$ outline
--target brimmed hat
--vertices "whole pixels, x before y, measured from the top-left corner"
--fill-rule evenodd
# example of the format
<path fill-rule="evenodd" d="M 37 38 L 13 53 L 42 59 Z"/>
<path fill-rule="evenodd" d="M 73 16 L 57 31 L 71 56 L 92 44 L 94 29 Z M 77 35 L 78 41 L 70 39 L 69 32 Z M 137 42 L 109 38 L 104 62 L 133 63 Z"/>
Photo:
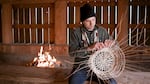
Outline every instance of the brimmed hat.
<path fill-rule="evenodd" d="M 92 8 L 90 4 L 84 4 L 80 9 L 80 21 L 82 22 L 88 18 L 91 17 L 95 16 L 95 14 L 93 8 L 93 6 Z"/>

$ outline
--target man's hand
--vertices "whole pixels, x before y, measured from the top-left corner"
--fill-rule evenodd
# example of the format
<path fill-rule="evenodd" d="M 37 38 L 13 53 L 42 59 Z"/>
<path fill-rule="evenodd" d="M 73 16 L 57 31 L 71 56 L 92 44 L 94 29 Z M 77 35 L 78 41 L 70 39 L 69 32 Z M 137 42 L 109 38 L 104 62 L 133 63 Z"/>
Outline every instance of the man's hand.
<path fill-rule="evenodd" d="M 113 42 L 115 41 L 113 40 L 105 40 L 104 44 L 106 48 L 107 47 L 111 47 Z"/>
<path fill-rule="evenodd" d="M 88 49 L 90 51 L 96 51 L 103 48 L 104 47 L 104 43 L 102 42 L 96 42 L 98 43 L 94 43 L 94 44 L 89 46 Z"/>
<path fill-rule="evenodd" d="M 86 49 L 89 51 L 96 51 L 101 49 L 105 47 L 110 47 L 114 41 L 112 40 L 105 40 L 104 44 L 103 42 L 99 42 L 95 43 L 92 45 L 91 45 Z"/>

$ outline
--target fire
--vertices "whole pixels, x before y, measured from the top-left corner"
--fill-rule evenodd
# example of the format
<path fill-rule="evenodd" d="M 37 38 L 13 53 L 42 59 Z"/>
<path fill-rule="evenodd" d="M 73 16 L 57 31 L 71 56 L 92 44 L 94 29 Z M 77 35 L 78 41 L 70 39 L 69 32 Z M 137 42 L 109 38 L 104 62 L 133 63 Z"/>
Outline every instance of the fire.
<path fill-rule="evenodd" d="M 38 57 L 35 57 L 33 61 L 30 65 L 35 66 L 36 65 L 38 67 L 48 67 L 49 68 L 60 67 L 61 63 L 60 61 L 57 61 L 55 57 L 50 55 L 50 52 L 46 52 L 48 51 L 44 52 L 43 47 L 44 46 L 41 46 L 40 51 L 39 53 L 38 51 Z M 51 47 L 48 48 L 51 50 Z"/>

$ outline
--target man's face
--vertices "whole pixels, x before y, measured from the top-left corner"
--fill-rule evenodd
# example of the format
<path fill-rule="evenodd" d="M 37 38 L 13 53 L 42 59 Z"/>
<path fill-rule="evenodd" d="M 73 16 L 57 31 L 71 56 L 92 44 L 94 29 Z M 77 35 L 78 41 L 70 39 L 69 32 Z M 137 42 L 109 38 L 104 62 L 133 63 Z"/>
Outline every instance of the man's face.
<path fill-rule="evenodd" d="M 94 16 L 92 17 L 90 17 L 83 21 L 83 24 L 88 31 L 93 31 L 94 27 L 96 23 L 96 17 Z"/>

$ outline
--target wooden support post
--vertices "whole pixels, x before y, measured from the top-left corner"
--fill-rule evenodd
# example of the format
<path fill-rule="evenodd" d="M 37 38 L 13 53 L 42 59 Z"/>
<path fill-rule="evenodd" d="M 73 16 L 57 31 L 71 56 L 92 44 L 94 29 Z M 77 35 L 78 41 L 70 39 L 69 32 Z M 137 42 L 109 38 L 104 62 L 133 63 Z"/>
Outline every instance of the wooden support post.
<path fill-rule="evenodd" d="M 77 6 L 76 9 L 76 24 L 80 24 L 80 6 Z"/>
<path fill-rule="evenodd" d="M 66 9 L 67 5 L 67 2 L 63 0 L 62 1 L 60 0 L 58 1 L 56 1 L 55 4 L 55 44 L 58 45 L 56 44 L 61 45 L 66 45 L 67 44 L 66 39 L 66 27 L 67 29 L 66 20 L 66 15 L 67 7 Z"/>
<path fill-rule="evenodd" d="M 2 4 L 2 43 L 5 44 L 11 44 L 13 42 L 12 39 L 12 20 L 11 22 L 12 18 L 12 8 L 11 4 Z"/>
<path fill-rule="evenodd" d="M 128 43 L 127 39 L 128 41 L 128 0 L 118 0 L 118 26 L 119 24 L 118 33 L 119 33 L 118 36 L 117 40 L 120 41 L 121 41 L 123 38 L 125 43 L 123 44 L 127 45 Z"/>

